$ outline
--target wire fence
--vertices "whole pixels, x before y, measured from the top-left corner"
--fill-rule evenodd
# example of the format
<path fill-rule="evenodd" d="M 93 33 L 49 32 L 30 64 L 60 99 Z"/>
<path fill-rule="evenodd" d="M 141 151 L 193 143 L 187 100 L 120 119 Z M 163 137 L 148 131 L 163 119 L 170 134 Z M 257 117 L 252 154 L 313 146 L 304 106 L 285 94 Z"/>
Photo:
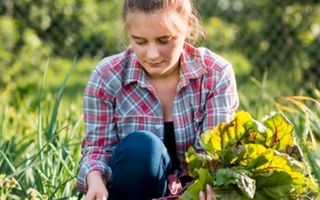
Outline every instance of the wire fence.
<path fill-rule="evenodd" d="M 320 2 L 315 0 L 195 0 L 195 4 L 202 18 L 203 24 L 207 33 L 207 39 L 201 44 L 228 58 L 239 71 L 246 71 L 251 74 L 259 75 L 267 71 L 277 72 L 284 71 L 290 76 L 296 85 L 304 85 L 305 89 L 320 88 L 320 82 L 316 80 L 320 75 Z M 42 59 L 52 56 L 73 59 L 75 55 L 79 57 L 103 57 L 119 52 L 122 46 L 121 38 L 122 26 L 120 10 L 122 1 L 116 0 L 44 0 L 40 1 L 26 0 L 0 0 L 0 70 L 3 71 L 17 67 L 16 71 L 25 69 L 22 65 L 37 67 Z M 0 79 L 5 79 L 4 74 L 0 72 Z"/>

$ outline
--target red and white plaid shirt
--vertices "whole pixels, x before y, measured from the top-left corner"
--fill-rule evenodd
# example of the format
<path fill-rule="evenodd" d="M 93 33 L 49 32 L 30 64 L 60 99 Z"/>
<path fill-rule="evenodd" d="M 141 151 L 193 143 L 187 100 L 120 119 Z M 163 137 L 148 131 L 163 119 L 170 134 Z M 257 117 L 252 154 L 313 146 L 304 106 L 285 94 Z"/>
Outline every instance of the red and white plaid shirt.
<path fill-rule="evenodd" d="M 86 134 L 82 144 L 82 152 L 83 156 L 78 174 L 77 187 L 83 191 L 87 191 L 86 177 L 90 171 L 99 170 L 109 182 L 112 172 L 108 164 L 113 151 L 121 139 L 130 133 L 139 130 L 151 131 L 163 141 L 164 135 L 164 122 L 161 104 L 152 86 L 132 49 L 132 47 L 119 54 L 103 59 L 93 71 L 85 89 L 83 110 Z M 230 121 L 239 105 L 235 76 L 231 64 L 223 58 L 205 48 L 196 48 L 186 43 L 180 58 L 180 81 L 177 88 L 177 92 L 173 102 L 173 119 L 177 153 L 181 168 L 185 171 L 187 166 L 185 160 L 185 152 L 192 145 L 196 150 L 201 150 L 199 140 L 201 133 L 214 127 L 221 122 Z"/>

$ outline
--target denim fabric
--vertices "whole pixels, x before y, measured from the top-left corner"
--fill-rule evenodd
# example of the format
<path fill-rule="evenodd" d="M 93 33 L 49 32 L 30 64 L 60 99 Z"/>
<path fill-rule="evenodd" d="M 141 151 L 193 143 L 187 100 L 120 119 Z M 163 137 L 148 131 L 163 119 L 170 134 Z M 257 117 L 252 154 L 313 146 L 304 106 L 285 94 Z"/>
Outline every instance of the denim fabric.
<path fill-rule="evenodd" d="M 161 140 L 153 133 L 146 131 L 139 131 L 130 134 L 123 139 L 117 146 L 111 158 L 110 165 L 112 172 L 112 179 L 111 186 L 109 189 L 109 200 L 149 200 L 153 198 L 162 197 L 167 194 L 167 177 L 171 169 L 171 160 L 166 148 Z"/>

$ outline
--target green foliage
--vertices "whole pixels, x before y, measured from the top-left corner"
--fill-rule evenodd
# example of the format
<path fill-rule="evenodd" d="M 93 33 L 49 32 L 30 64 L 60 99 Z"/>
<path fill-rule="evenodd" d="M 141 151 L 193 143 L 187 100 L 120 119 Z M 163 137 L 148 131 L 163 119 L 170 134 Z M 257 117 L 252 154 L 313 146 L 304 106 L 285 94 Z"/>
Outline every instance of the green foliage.
<path fill-rule="evenodd" d="M 63 91 L 66 85 L 66 82 L 70 75 L 71 71 L 60 86 L 59 92 L 56 97 L 45 92 L 44 85 L 46 76 L 44 74 L 39 95 L 32 96 L 23 99 L 19 97 L 19 93 L 16 95 L 15 91 L 10 91 L 10 86 L 0 94 L 1 98 L 0 107 L 1 112 L 0 121 L 0 174 L 5 174 L 8 179 L 15 178 L 16 182 L 10 189 L 9 193 L 3 194 L 9 199 L 57 199 L 63 197 L 71 197 L 77 194 L 75 187 L 75 177 L 77 173 L 77 164 L 80 158 L 80 153 L 81 141 L 83 129 L 81 113 L 74 104 L 64 106 L 63 110 L 60 109 Z M 0 192 L 9 190 L 0 188 Z"/>
<path fill-rule="evenodd" d="M 222 0 L 212 1 L 196 0 L 195 4 L 203 19 L 203 24 L 208 34 L 205 46 L 222 55 L 227 55 L 239 75 L 248 74 L 260 80 L 265 72 L 279 75 L 281 79 L 285 77 L 292 83 L 289 92 L 313 94 L 313 89 L 320 87 L 316 80 L 320 73 L 317 67 L 319 62 L 319 40 L 320 4 L 313 0 L 303 1 L 296 0 L 276 1 Z M 33 1 L 27 0 L 11 1 L 5 0 L 0 2 L 0 63 L 0 70 L 8 73 L 0 73 L 0 88 L 19 79 L 25 79 L 31 85 L 35 83 L 31 82 L 42 72 L 37 68 L 50 57 L 56 56 L 71 60 L 76 55 L 80 58 L 85 57 L 102 57 L 119 52 L 123 42 L 121 15 L 121 1 L 115 0 L 106 1 L 94 0 L 81 0 Z M 242 76 L 239 80 L 239 85 L 247 80 Z M 305 83 L 305 77 L 312 81 Z"/>
<path fill-rule="evenodd" d="M 297 144 L 295 144 L 293 136 L 293 126 L 284 115 L 275 112 L 261 123 L 255 120 L 246 112 L 241 111 L 236 114 L 230 123 L 223 122 L 213 129 L 205 132 L 201 138 L 200 143 L 207 155 L 197 154 L 191 146 L 188 151 L 186 158 L 190 175 L 197 180 L 179 199 L 198 199 L 198 193 L 204 189 L 206 184 L 210 184 L 213 188 L 215 196 L 219 199 L 255 199 L 259 200 L 268 199 L 298 199 L 313 194 L 316 190 L 317 186 L 312 177 Z"/>
<path fill-rule="evenodd" d="M 62 56 L 72 57 L 77 54 L 83 55 L 85 51 L 96 57 L 97 53 L 94 49 L 105 52 L 113 52 L 115 49 L 116 40 L 114 40 L 117 32 L 103 32 L 106 27 L 112 27 L 116 30 L 115 22 L 120 20 L 120 2 L 116 1 L 104 1 L 104 2 L 96 0 L 92 1 L 85 0 L 51 1 L 46 0 L 34 2 L 34 1 L 23 0 L 14 3 L 14 11 L 12 16 L 20 21 L 21 32 L 23 33 L 26 28 L 34 30 L 43 43 L 51 46 L 55 54 Z M 92 52 L 86 51 L 87 47 L 92 45 L 96 48 L 91 48 Z M 108 40 L 99 41 L 99 38 L 108 39 Z M 28 17 L 21 17 L 22 14 Z M 118 15 L 119 17 L 113 18 Z"/>
<path fill-rule="evenodd" d="M 286 113 L 288 117 L 290 117 L 295 126 L 297 139 L 306 155 L 306 159 L 310 164 L 311 172 L 314 176 L 320 185 L 320 147 L 319 143 L 320 133 L 320 120 L 319 116 L 320 106 L 319 100 L 304 96 L 290 96 L 281 98 L 277 104 L 277 108 L 281 111 Z"/>
<path fill-rule="evenodd" d="M 83 89 L 92 69 L 102 57 L 121 51 L 123 37 L 120 12 L 122 2 L 117 0 L 102 1 L 98 0 L 59 0 L 55 1 L 45 0 L 41 1 L 23 0 L 15 1 L 5 0 L 0 2 L 0 174 L 5 174 L 8 179 L 17 178 L 18 184 L 14 188 L 10 187 L 10 194 L 12 199 L 21 197 L 30 198 L 35 194 L 44 199 L 49 197 L 66 199 L 77 194 L 74 185 L 81 140 L 83 132 L 83 126 L 80 122 Z M 233 64 L 236 74 L 242 111 L 246 110 L 256 118 L 261 118 L 264 114 L 276 108 L 286 113 L 295 126 L 295 134 L 307 161 L 310 165 L 311 173 L 320 183 L 320 152 L 319 148 L 320 128 L 319 116 L 320 110 L 316 100 L 297 98 L 280 98 L 288 95 L 308 93 L 320 99 L 319 84 L 319 42 L 320 4 L 313 0 L 256 1 L 242 0 L 222 0 L 212 1 L 198 0 L 194 2 L 198 8 L 208 35 L 205 46 L 224 56 Z M 232 185 L 241 185 L 238 177 L 252 176 L 243 171 L 226 169 L 219 172 L 219 184 L 226 180 Z M 214 168 L 221 168 L 222 164 L 205 156 L 193 153 L 190 149 L 189 154 L 195 156 L 194 168 L 208 162 Z M 77 66 L 65 86 L 62 100 L 58 93 L 76 54 L 78 58 Z M 235 199 L 239 192 L 246 193 L 246 190 L 223 190 L 218 190 L 228 199 Z M 237 153 L 231 150 L 223 156 L 226 161 L 238 162 Z M 202 169 L 200 183 L 211 182 L 211 174 Z M 45 66 L 49 57 L 50 65 L 45 69 L 41 66 Z M 197 194 L 201 187 L 196 186 L 193 190 Z M 244 183 L 253 184 L 246 177 Z M 288 105 L 278 105 L 275 100 Z M 292 181 L 281 174 L 282 179 Z M 41 81 L 46 73 L 40 90 Z M 258 139 L 263 140 L 263 136 L 259 135 Z"/>
<path fill-rule="evenodd" d="M 122 27 L 120 15 L 120 1 L 89 1 L 85 0 L 51 1 L 36 1 L 22 0 L 17 2 L 0 1 L 0 71 L 5 73 L 0 73 L 0 89 L 7 87 L 10 84 L 14 84 L 14 87 L 22 92 L 37 86 L 36 80 L 41 79 L 42 72 L 39 66 L 43 65 L 49 57 L 53 58 L 71 60 L 77 55 L 81 60 L 89 58 L 93 60 L 119 51 L 121 44 L 118 37 Z M 95 65 L 91 63 L 90 67 Z"/>
<path fill-rule="evenodd" d="M 273 1 L 263 0 L 259 1 L 237 0 L 223 0 L 211 1 L 209 6 L 207 1 L 199 0 L 195 2 L 204 20 L 204 25 L 208 34 L 208 41 L 207 46 L 218 52 L 233 51 L 241 53 L 244 58 L 250 60 L 250 68 L 255 69 L 251 72 L 255 77 L 260 78 L 265 71 L 275 74 L 283 72 L 281 78 L 289 76 L 295 90 L 302 88 L 308 88 L 307 94 L 312 94 L 312 88 L 320 86 L 315 80 L 319 77 L 320 71 L 315 67 L 315 63 L 319 63 L 319 56 L 318 51 L 313 48 L 319 47 L 319 40 L 320 4 L 316 1 L 301 1 L 297 0 Z M 304 80 L 307 77 L 313 79 L 306 86 Z M 237 67 L 237 62 L 235 61 L 233 66 Z"/>

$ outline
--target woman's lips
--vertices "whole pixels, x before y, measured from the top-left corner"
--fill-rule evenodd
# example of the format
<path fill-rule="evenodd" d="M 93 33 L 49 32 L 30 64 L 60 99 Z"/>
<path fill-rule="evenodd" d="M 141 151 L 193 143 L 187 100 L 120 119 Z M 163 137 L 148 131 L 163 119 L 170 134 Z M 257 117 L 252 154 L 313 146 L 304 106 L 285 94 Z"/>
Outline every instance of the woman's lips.
<path fill-rule="evenodd" d="M 157 67 L 163 63 L 161 62 L 148 62 L 148 66 L 149 65 L 152 67 Z"/>

